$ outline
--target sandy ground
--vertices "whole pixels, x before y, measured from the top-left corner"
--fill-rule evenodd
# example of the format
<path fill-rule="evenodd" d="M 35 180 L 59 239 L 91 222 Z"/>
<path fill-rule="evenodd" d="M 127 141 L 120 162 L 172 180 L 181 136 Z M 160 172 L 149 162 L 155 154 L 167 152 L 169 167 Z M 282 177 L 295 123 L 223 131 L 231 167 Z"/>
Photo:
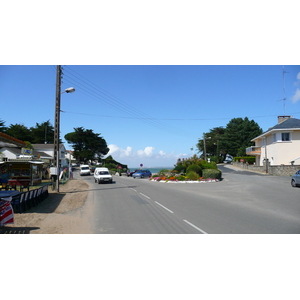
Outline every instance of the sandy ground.
<path fill-rule="evenodd" d="M 49 196 L 40 204 L 21 214 L 17 213 L 14 216 L 14 224 L 5 226 L 0 228 L 0 233 L 19 233 L 42 234 L 75 234 L 92 233 L 89 222 L 89 214 L 92 211 L 87 209 L 86 201 L 88 193 L 89 187 L 87 183 L 81 180 L 72 179 L 66 185 L 60 185 L 60 193 L 54 192 L 49 187 Z"/>

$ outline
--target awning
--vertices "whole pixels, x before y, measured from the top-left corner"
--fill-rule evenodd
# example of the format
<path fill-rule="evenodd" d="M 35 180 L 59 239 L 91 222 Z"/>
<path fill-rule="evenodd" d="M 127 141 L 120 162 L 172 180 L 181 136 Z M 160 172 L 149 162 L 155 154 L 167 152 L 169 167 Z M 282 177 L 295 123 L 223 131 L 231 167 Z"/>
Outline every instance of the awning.
<path fill-rule="evenodd" d="M 36 161 L 28 161 L 29 163 L 34 164 L 44 164 L 44 162 Z"/>

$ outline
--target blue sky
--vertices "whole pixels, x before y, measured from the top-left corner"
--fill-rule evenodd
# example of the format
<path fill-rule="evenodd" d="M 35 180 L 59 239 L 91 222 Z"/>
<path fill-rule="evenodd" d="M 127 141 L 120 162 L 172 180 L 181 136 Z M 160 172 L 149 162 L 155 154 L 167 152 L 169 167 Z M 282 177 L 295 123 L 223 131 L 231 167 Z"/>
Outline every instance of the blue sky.
<path fill-rule="evenodd" d="M 142 163 L 145 167 L 162 167 L 173 166 L 179 158 L 190 157 L 193 153 L 190 148 L 195 146 L 199 137 L 214 127 L 225 126 L 233 118 L 246 117 L 257 122 L 264 131 L 276 124 L 278 115 L 288 114 L 300 119 L 300 66 L 290 65 L 284 66 L 285 74 L 283 83 L 283 65 L 277 65 L 123 65 L 64 65 L 63 69 L 62 90 L 73 86 L 77 92 L 70 94 L 61 94 L 61 138 L 76 127 L 84 127 L 102 135 L 111 149 L 110 154 L 117 160 L 131 167 L 136 167 Z M 10 110 L 2 110 L 0 117 L 7 126 L 18 123 L 29 127 L 48 120 L 54 125 L 56 65 L 1 65 L 0 70 L 0 102 L 10 106 Z M 286 101 L 280 101 L 284 96 L 284 84 Z M 66 148 L 70 149 L 69 145 L 65 143 Z"/>
<path fill-rule="evenodd" d="M 257 122 L 264 130 L 276 124 L 278 115 L 289 114 L 300 119 L 299 94 L 299 50 L 296 43 L 298 36 L 298 10 L 294 8 L 294 1 L 287 0 L 284 5 L 272 2 L 272 11 L 268 1 L 252 1 L 250 5 L 235 1 L 203 2 L 188 0 L 183 3 L 179 1 L 126 1 L 100 2 L 96 9 L 95 2 L 87 0 L 84 5 L 70 5 L 70 1 L 60 1 L 58 6 L 49 6 L 45 9 L 33 1 L 25 2 L 8 2 L 2 6 L 4 13 L 0 20 L 0 25 L 5 29 L 1 34 L 2 45 L 0 63 L 0 100 L 2 107 L 0 117 L 7 125 L 21 123 L 28 127 L 49 120 L 54 126 L 55 84 L 55 65 L 64 64 L 63 90 L 71 86 L 77 89 L 75 93 L 61 95 L 61 138 L 76 127 L 91 129 L 105 138 L 114 158 L 131 167 L 136 167 L 142 163 L 148 167 L 173 166 L 179 158 L 192 156 L 190 148 L 196 145 L 198 138 L 214 127 L 225 126 L 234 117 L 247 117 Z M 286 110 L 284 110 L 283 97 L 282 65 L 285 65 Z"/>

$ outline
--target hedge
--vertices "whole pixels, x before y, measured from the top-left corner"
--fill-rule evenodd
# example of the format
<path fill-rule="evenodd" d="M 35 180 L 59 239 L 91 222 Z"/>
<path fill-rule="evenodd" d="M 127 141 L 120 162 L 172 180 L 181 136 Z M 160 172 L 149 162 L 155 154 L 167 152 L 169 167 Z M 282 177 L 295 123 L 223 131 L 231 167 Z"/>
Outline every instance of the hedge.
<path fill-rule="evenodd" d="M 222 173 L 219 169 L 215 170 L 217 169 L 204 169 L 203 171 L 202 169 L 202 174 L 203 178 L 208 179 L 206 178 L 217 179 L 221 179 L 222 175 Z"/>

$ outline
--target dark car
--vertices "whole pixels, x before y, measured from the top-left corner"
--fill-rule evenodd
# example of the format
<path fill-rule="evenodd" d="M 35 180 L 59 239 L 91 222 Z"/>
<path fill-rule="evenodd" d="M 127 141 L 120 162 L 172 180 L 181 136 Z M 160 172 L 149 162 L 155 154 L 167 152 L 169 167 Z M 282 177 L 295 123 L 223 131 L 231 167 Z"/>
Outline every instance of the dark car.
<path fill-rule="evenodd" d="M 300 170 L 299 170 L 292 176 L 291 183 L 292 187 L 295 187 L 300 186 Z"/>
<path fill-rule="evenodd" d="M 132 174 L 133 179 L 134 178 L 138 178 L 151 177 L 152 175 L 152 173 L 148 170 L 138 170 L 138 171 Z"/>
<path fill-rule="evenodd" d="M 129 168 L 127 171 L 127 177 L 131 177 L 134 173 L 138 171 L 139 170 L 132 171 L 131 172 Z"/>

